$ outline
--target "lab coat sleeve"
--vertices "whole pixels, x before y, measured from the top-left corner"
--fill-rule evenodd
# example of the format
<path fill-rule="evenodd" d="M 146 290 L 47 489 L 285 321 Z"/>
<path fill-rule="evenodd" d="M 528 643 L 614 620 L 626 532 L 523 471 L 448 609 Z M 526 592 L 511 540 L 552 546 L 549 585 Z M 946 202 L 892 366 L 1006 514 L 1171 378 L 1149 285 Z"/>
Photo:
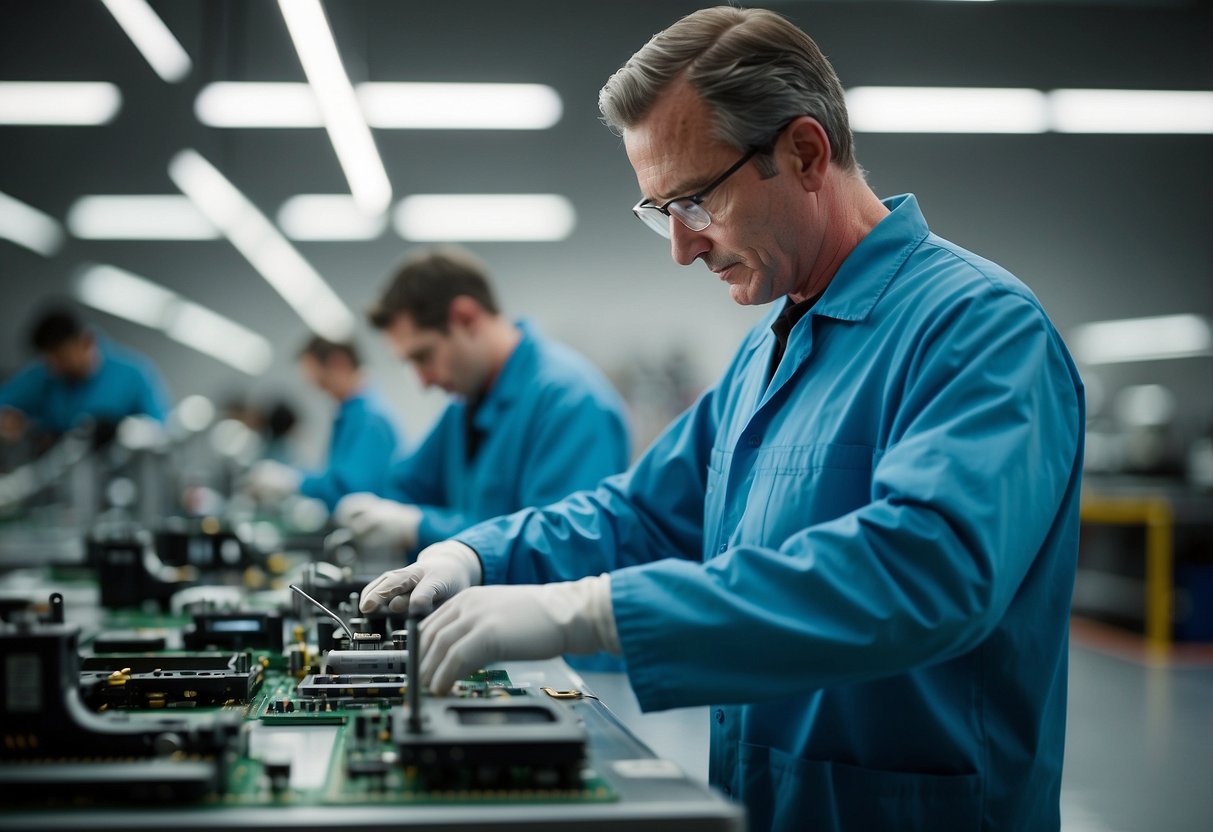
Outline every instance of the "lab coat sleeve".
<path fill-rule="evenodd" d="M 322 500 L 332 509 L 341 498 L 350 493 L 360 492 L 383 493 L 391 461 L 396 449 L 396 436 L 392 427 L 386 420 L 373 413 L 360 412 L 347 414 L 350 423 L 341 425 L 330 450 L 328 466 L 325 471 L 305 477 L 300 484 L 300 494 Z"/>
<path fill-rule="evenodd" d="M 449 405 L 428 433 L 415 448 L 408 452 L 392 465 L 389 473 L 386 497 L 397 502 L 412 504 L 430 504 L 447 502 L 447 497 L 441 476 L 443 470 L 449 431 L 459 429 Z"/>
<path fill-rule="evenodd" d="M 458 452 L 459 444 L 452 432 L 462 431 L 461 411 L 449 405 L 434 426 L 417 447 L 393 465 L 390 473 L 386 497 L 397 502 L 418 506 L 422 512 L 422 521 L 418 531 L 419 548 L 447 538 L 474 522 L 463 517 L 462 512 L 448 507 L 453 501 L 453 495 L 449 494 L 444 474 L 450 464 L 451 454 Z"/>
<path fill-rule="evenodd" d="M 21 369 L 0 386 L 0 407 L 8 407 L 22 412 L 31 418 L 36 419 L 39 399 L 46 378 L 45 371 L 37 363 L 31 363 Z"/>
<path fill-rule="evenodd" d="M 665 558 L 700 559 L 704 495 L 708 460 L 717 415 L 712 390 L 670 425 L 629 471 L 603 480 L 596 489 L 577 492 L 556 503 L 491 520 L 455 535 L 478 552 L 485 570 L 484 583 L 539 583 L 568 580 L 604 573 L 623 566 Z"/>
<path fill-rule="evenodd" d="M 920 344 L 919 364 L 904 389 L 887 448 L 874 467 L 870 503 L 835 519 L 797 531 L 775 549 L 740 544 L 702 564 L 672 560 L 620 570 L 612 575 L 612 604 L 632 686 L 645 710 L 713 702 L 743 702 L 797 695 L 822 687 L 869 680 L 946 660 L 976 647 L 1000 619 L 1054 524 L 1064 523 L 1058 512 L 1064 492 L 1076 490 L 1081 468 L 1082 390 L 1056 334 L 1036 307 L 1016 295 L 993 293 L 936 322 Z"/>

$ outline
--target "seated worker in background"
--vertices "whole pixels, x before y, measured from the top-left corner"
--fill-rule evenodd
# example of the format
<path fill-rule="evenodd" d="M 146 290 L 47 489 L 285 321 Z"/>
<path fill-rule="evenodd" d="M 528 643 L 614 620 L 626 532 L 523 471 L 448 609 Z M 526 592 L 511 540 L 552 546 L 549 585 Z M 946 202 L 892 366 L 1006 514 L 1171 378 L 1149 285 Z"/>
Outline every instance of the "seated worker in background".
<path fill-rule="evenodd" d="M 421 553 L 416 564 L 386 573 L 362 591 L 361 607 L 423 612 L 445 601 L 421 626 L 421 682 L 437 694 L 485 663 L 606 649 L 623 655 L 632 688 L 644 710 L 712 704 L 710 781 L 746 805 L 751 830 L 1057 830 L 1066 708 L 1068 617 L 1076 563 L 1084 423 L 1082 382 L 1061 338 L 1029 289 L 1007 271 L 931 233 L 913 195 L 878 199 L 855 160 L 843 88 L 833 68 L 806 34 L 772 11 L 723 7 L 695 12 L 657 35 L 608 80 L 599 100 L 606 121 L 620 133 L 644 198 L 632 209 L 652 230 L 669 239 L 676 263 L 704 262 L 740 305 L 776 303 L 744 340 L 718 383 L 664 432 L 627 473 L 552 505 L 483 523 Z"/>
<path fill-rule="evenodd" d="M 388 500 L 369 495 L 349 495 L 339 505 L 335 517 L 362 541 L 410 550 L 442 540 L 479 521 L 552 502 L 626 468 L 629 456 L 629 438 L 623 402 L 603 375 L 585 359 L 566 347 L 543 338 L 529 322 L 514 323 L 501 315 L 484 266 L 464 250 L 443 248 L 419 251 L 405 261 L 367 317 L 383 333 L 398 355 L 413 365 L 425 386 L 437 386 L 456 396 L 415 451 L 393 466 Z M 616 661 L 581 661 L 581 669 L 616 669 Z"/>
<path fill-rule="evenodd" d="M 400 443 L 398 433 L 386 405 L 368 385 L 357 349 L 353 343 L 334 343 L 316 335 L 305 344 L 298 356 L 300 370 L 310 383 L 333 399 L 338 405 L 330 433 L 327 466 L 322 472 L 305 474 L 290 466 L 271 459 L 260 460 L 249 472 L 248 489 L 253 496 L 266 501 L 277 500 L 294 493 L 322 500 L 332 511 L 342 497 L 355 492 L 384 493 L 389 470 Z"/>
<path fill-rule="evenodd" d="M 83 324 L 75 313 L 65 308 L 54 308 L 44 312 L 31 329 L 29 343 L 40 356 L 0 385 L 0 422 L 3 426 L 2 437 L 11 441 L 20 438 L 28 427 L 53 436 L 61 434 L 86 421 L 113 426 L 128 416 L 145 415 L 163 423 L 169 406 L 169 397 L 162 379 L 153 364 L 144 356 L 115 344 Z"/>

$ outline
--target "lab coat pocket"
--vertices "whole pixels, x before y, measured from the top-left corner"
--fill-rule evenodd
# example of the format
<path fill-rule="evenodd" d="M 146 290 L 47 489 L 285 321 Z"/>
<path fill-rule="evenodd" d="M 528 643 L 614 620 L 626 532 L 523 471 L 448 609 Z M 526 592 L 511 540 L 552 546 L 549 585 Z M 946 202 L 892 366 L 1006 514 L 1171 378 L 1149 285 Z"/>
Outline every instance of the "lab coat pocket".
<path fill-rule="evenodd" d="M 749 811 L 749 829 L 842 831 L 895 830 L 902 832 L 963 832 L 980 829 L 982 812 L 981 775 L 941 775 L 866 768 L 828 761 L 808 760 L 768 747 L 742 743 L 740 751 L 742 779 L 740 796 Z"/>
<path fill-rule="evenodd" d="M 772 448 L 768 457 L 761 462 L 754 486 L 755 494 L 764 494 L 760 538 L 765 545 L 777 547 L 790 537 L 808 527 L 835 519 L 870 502 L 874 449 L 864 445 L 820 444 L 782 448 Z"/>

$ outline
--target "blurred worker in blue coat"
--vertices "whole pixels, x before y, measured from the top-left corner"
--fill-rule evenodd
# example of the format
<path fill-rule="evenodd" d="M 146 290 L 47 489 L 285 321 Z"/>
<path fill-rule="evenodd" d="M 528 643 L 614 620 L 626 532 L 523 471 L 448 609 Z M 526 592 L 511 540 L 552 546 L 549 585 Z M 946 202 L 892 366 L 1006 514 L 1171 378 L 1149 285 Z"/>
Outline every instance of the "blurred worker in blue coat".
<path fill-rule="evenodd" d="M 530 321 L 514 322 L 502 315 L 484 266 L 468 252 L 450 247 L 420 250 L 404 262 L 369 315 L 372 325 L 382 330 L 396 353 L 414 366 L 424 386 L 436 386 L 456 396 L 418 447 L 393 467 L 387 500 L 370 495 L 350 495 L 338 506 L 337 519 L 352 530 L 359 541 L 411 550 L 445 539 L 478 522 L 532 506 L 544 506 L 627 468 L 629 439 L 623 401 L 602 374 L 581 355 L 542 336 Z M 619 669 L 618 661 L 603 656 L 575 663 L 582 669 Z"/>
<path fill-rule="evenodd" d="M 143 415 L 163 423 L 169 406 L 169 397 L 162 378 L 150 360 L 132 350 L 119 346 L 82 323 L 74 311 L 64 307 L 48 309 L 38 318 L 30 332 L 30 345 L 40 355 L 0 386 L 0 433 L 9 440 L 19 438 L 28 427 L 51 436 L 61 434 L 86 421 L 113 426 L 128 416 Z"/>
<path fill-rule="evenodd" d="M 342 497 L 355 492 L 381 494 L 386 492 L 389 471 L 400 444 L 398 432 L 386 404 L 367 381 L 356 345 L 352 342 L 334 342 L 315 335 L 301 349 L 298 358 L 301 373 L 317 388 L 333 399 L 337 406 L 330 435 L 326 466 L 322 471 L 306 473 L 274 460 L 263 460 L 254 465 L 249 474 L 249 491 L 263 500 L 275 500 L 296 493 L 322 500 L 332 511 Z"/>
<path fill-rule="evenodd" d="M 1066 692 L 1068 610 L 1075 569 L 1084 413 L 1081 381 L 1062 341 L 1031 291 L 1004 269 L 931 233 L 913 195 L 877 199 L 855 160 L 842 86 L 811 38 L 773 12 L 723 7 L 694 13 L 656 36 L 607 82 L 599 99 L 606 121 L 621 133 L 643 196 L 634 213 L 665 238 L 680 265 L 702 260 L 740 304 L 775 304 L 744 340 L 718 382 L 660 436 L 630 471 L 558 503 L 477 526 L 426 550 L 415 565 L 383 574 L 363 591 L 362 607 L 424 611 L 445 600 L 422 626 L 422 681 L 438 693 L 486 662 L 604 649 L 621 653 L 642 709 L 712 704 L 710 781 L 747 806 L 751 830 L 1058 830 Z"/>
<path fill-rule="evenodd" d="M 337 515 L 360 539 L 412 549 L 443 540 L 479 521 L 554 501 L 626 468 L 629 452 L 626 419 L 621 398 L 596 368 L 569 348 L 543 338 L 529 321 L 513 322 L 502 315 L 482 264 L 461 248 L 423 249 L 404 262 L 368 317 L 384 334 L 399 357 L 411 363 L 426 387 L 436 386 L 455 396 L 418 447 L 392 468 L 386 501 L 356 494 L 343 501 Z"/>

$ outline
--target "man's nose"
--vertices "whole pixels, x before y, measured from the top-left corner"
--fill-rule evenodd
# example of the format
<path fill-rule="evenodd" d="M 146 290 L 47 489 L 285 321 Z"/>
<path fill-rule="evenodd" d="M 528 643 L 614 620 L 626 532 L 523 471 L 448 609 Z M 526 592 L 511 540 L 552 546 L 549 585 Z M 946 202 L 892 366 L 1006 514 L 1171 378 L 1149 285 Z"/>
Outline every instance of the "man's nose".
<path fill-rule="evenodd" d="M 680 265 L 686 266 L 692 264 L 696 259 L 710 251 L 712 245 L 703 231 L 697 232 L 690 229 L 675 217 L 669 217 L 671 236 L 671 255 L 673 260 Z"/>

